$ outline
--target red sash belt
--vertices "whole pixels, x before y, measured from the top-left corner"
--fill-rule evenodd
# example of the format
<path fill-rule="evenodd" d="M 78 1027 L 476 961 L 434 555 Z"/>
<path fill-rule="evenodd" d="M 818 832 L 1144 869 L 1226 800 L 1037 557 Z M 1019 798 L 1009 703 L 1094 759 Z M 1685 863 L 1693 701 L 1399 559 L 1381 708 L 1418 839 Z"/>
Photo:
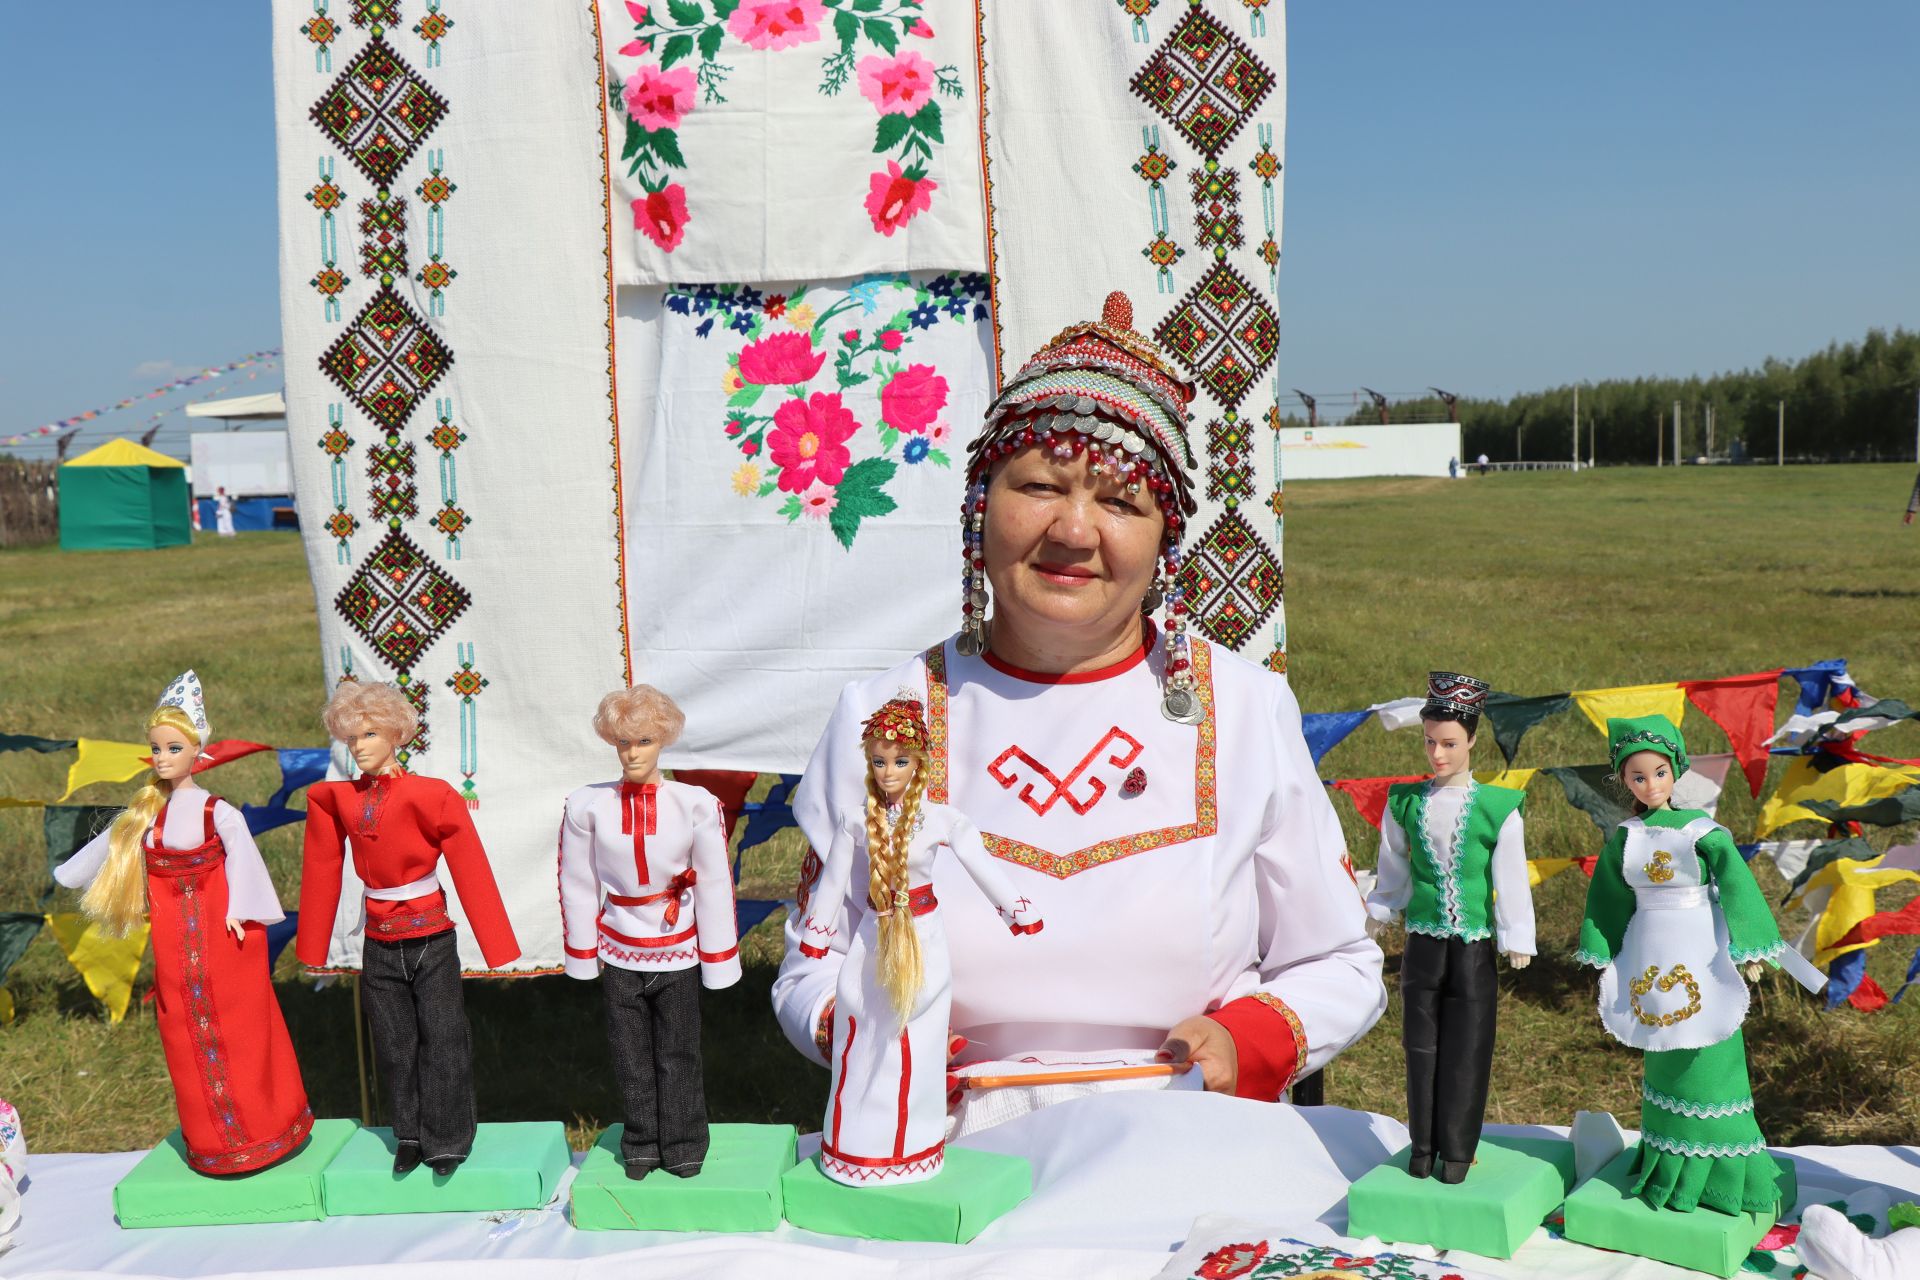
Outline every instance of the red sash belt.
<path fill-rule="evenodd" d="M 668 901 L 663 914 L 663 923 L 669 930 L 677 924 L 681 911 L 680 897 L 698 881 L 696 871 L 690 867 L 673 876 L 664 890 L 648 895 L 633 897 L 609 893 L 607 900 L 610 905 L 622 907 L 635 907 L 647 905 L 664 899 Z"/>
<path fill-rule="evenodd" d="M 914 916 L 923 916 L 933 911 L 938 905 L 932 884 L 910 887 L 909 894 L 909 909 Z"/>

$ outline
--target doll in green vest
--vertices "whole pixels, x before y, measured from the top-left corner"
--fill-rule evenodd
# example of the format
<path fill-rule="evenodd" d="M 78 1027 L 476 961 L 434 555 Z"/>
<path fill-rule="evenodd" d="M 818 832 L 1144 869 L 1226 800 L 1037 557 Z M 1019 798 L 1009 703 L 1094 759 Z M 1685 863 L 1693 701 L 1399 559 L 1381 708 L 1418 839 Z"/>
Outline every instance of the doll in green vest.
<path fill-rule="evenodd" d="M 1379 845 L 1377 882 L 1366 903 L 1370 917 L 1381 925 L 1404 913 L 1407 935 L 1401 970 L 1411 1175 L 1432 1176 L 1437 1156 L 1439 1181 L 1459 1184 L 1472 1166 L 1485 1111 L 1495 1037 L 1497 995 L 1495 943 L 1515 969 L 1528 965 L 1535 951 L 1535 930 L 1521 814 L 1524 792 L 1475 782 L 1469 770 L 1470 754 L 1489 685 L 1454 672 L 1431 672 L 1421 721 L 1432 779 L 1391 787 Z"/>
<path fill-rule="evenodd" d="M 1432 777 L 1422 783 L 1401 783 L 1386 793 L 1386 817 L 1380 821 L 1379 877 L 1367 899 L 1367 913 L 1383 925 L 1405 912 L 1407 943 L 1400 965 L 1401 1035 L 1407 1051 L 1407 1135 L 1411 1144 L 1407 1172 L 1420 1179 L 1433 1173 L 1437 1156 L 1441 1182 L 1461 1182 L 1473 1165 L 1494 1057 L 1494 1010 L 1501 992 L 1493 973 L 1496 942 L 1516 970 L 1534 957 L 1534 895 L 1526 880 L 1526 835 L 1520 821 L 1524 792 L 1474 782 L 1468 761 L 1486 702 L 1486 681 L 1449 672 L 1431 672 L 1421 719 Z"/>
<path fill-rule="evenodd" d="M 1576 959 L 1602 969 L 1599 1004 L 1603 1024 L 1619 1041 L 1645 1052 L 1641 1141 L 1631 1190 L 1652 1207 L 1690 1212 L 1701 1206 L 1732 1214 L 1775 1211 L 1779 1174 L 1756 1121 L 1741 1027 L 1750 1002 L 1746 983 L 1759 979 L 1762 961 L 1783 967 L 1812 991 L 1824 985 L 1824 977 L 1780 936 L 1769 906 L 1728 831 L 1702 810 L 1673 809 L 1668 802 L 1675 783 L 1689 768 L 1684 739 L 1665 715 L 1608 720 L 1610 764 L 1635 801 L 1636 815 L 1618 826 L 1600 853 L 1590 886 Z"/>

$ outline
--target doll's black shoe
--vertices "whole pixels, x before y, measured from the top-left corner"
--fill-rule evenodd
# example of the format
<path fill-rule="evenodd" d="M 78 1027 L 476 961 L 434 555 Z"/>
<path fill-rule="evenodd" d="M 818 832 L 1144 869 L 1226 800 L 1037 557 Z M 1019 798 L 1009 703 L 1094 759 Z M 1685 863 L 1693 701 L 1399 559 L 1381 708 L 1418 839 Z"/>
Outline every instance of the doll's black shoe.
<path fill-rule="evenodd" d="M 680 1178 L 691 1178 L 697 1176 L 702 1170 L 703 1162 L 694 1162 L 692 1163 L 670 1166 L 666 1170 L 674 1176 Z"/>
<path fill-rule="evenodd" d="M 1430 1153 L 1423 1155 L 1414 1155 L 1410 1157 L 1408 1172 L 1411 1177 L 1422 1179 L 1429 1177 L 1432 1173 L 1434 1158 Z"/>
<path fill-rule="evenodd" d="M 1451 1185 L 1463 1182 L 1467 1177 L 1471 1167 L 1471 1162 L 1466 1162 L 1446 1160 L 1441 1162 L 1438 1177 L 1440 1182 Z"/>
<path fill-rule="evenodd" d="M 625 1176 L 629 1179 L 637 1181 L 644 1179 L 650 1173 L 657 1169 L 657 1165 L 636 1162 L 624 1164 Z"/>
<path fill-rule="evenodd" d="M 464 1161 L 464 1156 L 449 1156 L 437 1157 L 427 1163 L 435 1175 L 443 1177 L 450 1176 Z"/>
<path fill-rule="evenodd" d="M 394 1175 L 405 1175 L 420 1165 L 422 1158 L 421 1149 L 417 1143 L 409 1142 L 400 1142 L 397 1147 L 393 1164 Z"/>

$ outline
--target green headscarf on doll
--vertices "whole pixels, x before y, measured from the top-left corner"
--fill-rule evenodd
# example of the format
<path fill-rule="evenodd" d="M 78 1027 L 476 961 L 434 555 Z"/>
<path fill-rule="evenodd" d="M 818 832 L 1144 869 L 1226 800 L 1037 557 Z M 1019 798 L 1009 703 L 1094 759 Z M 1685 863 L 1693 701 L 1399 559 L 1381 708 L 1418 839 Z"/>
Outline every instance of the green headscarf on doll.
<path fill-rule="evenodd" d="M 1626 758 L 1638 752 L 1649 751 L 1663 755 L 1672 763 L 1675 779 L 1687 772 L 1689 761 L 1683 737 L 1677 727 L 1664 715 L 1655 714 L 1638 717 L 1609 718 L 1607 725 L 1611 768 L 1617 773 Z"/>

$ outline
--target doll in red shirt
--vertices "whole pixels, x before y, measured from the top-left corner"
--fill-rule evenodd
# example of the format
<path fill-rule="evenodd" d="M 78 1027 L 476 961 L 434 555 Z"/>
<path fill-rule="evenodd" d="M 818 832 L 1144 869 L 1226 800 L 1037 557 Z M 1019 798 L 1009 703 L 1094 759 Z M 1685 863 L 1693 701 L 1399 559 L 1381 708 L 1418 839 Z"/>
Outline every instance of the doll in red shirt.
<path fill-rule="evenodd" d="M 403 1175 L 424 1162 L 437 1174 L 450 1174 L 471 1152 L 476 1126 L 470 1032 L 464 1009 L 456 938 L 438 873 L 443 858 L 486 964 L 498 969 L 521 955 L 487 859 L 464 801 L 445 780 L 406 773 L 396 754 L 418 731 L 418 713 L 396 685 L 342 681 L 322 715 L 330 735 L 346 744 L 362 774 L 357 779 L 318 783 L 309 788 L 297 954 L 308 967 L 325 966 L 342 891 L 342 869 L 348 847 L 365 896 L 350 941 L 364 931 L 360 987 L 397 1144 L 394 1171 Z"/>

